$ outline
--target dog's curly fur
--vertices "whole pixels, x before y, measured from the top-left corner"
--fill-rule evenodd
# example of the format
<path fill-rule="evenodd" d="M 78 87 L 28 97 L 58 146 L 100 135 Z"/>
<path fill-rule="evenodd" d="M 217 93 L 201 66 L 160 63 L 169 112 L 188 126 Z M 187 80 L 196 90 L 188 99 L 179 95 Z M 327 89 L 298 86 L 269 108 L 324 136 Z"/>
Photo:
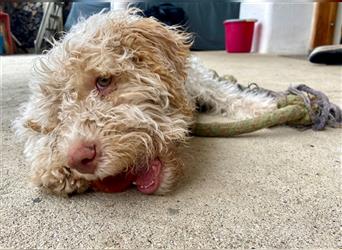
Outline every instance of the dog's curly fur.
<path fill-rule="evenodd" d="M 270 97 L 240 91 L 235 85 L 215 79 L 210 71 L 203 66 L 197 59 L 190 55 L 189 48 L 191 44 L 189 35 L 179 31 L 174 27 L 168 27 L 151 18 L 141 18 L 134 10 L 95 14 L 76 25 L 44 55 L 36 61 L 34 78 L 30 81 L 31 95 L 30 100 L 22 106 L 21 115 L 15 122 L 16 134 L 25 141 L 25 155 L 33 170 L 32 180 L 35 184 L 49 189 L 57 193 L 82 192 L 88 188 L 90 181 L 100 179 L 147 165 L 150 160 L 157 158 L 163 163 L 161 184 L 155 193 L 163 194 L 172 190 L 181 173 L 182 165 L 176 154 L 177 145 L 185 142 L 195 113 L 196 104 L 211 106 L 211 112 L 224 113 L 231 119 L 238 119 L 251 117 L 275 108 L 275 101 Z M 97 167 L 94 173 L 81 173 L 68 165 L 67 156 L 69 148 L 79 141 L 94 141 L 102 154 L 97 160 Z M 95 88 L 98 77 L 111 77 L 112 81 L 108 88 L 102 91 Z"/>

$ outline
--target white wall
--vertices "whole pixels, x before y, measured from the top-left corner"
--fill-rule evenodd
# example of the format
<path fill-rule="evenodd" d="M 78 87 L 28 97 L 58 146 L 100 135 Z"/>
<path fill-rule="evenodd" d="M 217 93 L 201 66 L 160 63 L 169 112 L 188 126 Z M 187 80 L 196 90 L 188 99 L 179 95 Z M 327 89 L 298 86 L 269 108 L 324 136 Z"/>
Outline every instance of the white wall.
<path fill-rule="evenodd" d="M 341 35 L 342 21 L 342 3 L 338 3 L 337 18 L 336 18 L 334 34 L 334 39 L 333 43 L 335 44 L 339 44 L 341 39 Z"/>
<path fill-rule="evenodd" d="M 113 10 L 117 10 L 126 9 L 129 3 L 129 2 L 133 2 L 134 1 L 124 0 L 111 0 L 111 9 Z"/>
<path fill-rule="evenodd" d="M 314 4 L 312 3 L 276 3 L 272 2 L 250 3 L 241 3 L 240 12 L 240 18 L 255 18 L 259 20 L 256 26 L 254 41 L 253 51 L 261 53 L 286 54 L 308 54 L 310 47 L 310 40 L 312 25 L 313 10 Z"/>

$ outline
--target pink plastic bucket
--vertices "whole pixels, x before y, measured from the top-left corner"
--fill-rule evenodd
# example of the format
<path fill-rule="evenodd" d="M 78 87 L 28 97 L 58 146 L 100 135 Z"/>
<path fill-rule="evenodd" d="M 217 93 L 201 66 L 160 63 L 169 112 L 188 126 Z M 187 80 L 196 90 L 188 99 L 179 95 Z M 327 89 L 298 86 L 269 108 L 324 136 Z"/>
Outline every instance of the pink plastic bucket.
<path fill-rule="evenodd" d="M 258 20 L 252 19 L 236 19 L 234 20 L 228 20 L 224 21 L 225 33 L 225 48 L 227 52 L 232 53 L 250 53 L 252 44 L 255 22 Z"/>

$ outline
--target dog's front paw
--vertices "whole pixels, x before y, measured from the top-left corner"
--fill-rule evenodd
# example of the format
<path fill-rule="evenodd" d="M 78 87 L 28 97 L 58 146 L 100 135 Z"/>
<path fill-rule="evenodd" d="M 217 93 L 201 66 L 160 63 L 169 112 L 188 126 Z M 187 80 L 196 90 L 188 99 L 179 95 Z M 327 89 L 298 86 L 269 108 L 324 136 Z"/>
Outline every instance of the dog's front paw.
<path fill-rule="evenodd" d="M 89 185 L 88 181 L 74 176 L 68 167 L 57 167 L 50 169 L 40 169 L 35 172 L 32 177 L 32 181 L 35 185 L 40 186 L 47 189 L 52 192 L 58 194 L 62 194 L 79 193 L 83 192 L 87 189 Z"/>

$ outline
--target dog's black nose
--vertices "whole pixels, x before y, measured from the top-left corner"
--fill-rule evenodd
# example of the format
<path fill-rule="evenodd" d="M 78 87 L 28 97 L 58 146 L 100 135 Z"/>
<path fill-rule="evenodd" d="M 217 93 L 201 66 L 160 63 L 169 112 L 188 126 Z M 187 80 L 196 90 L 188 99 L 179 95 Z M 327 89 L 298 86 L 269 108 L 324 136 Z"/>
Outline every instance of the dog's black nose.
<path fill-rule="evenodd" d="M 87 142 L 81 141 L 73 144 L 70 148 L 68 154 L 68 163 L 69 167 L 73 168 L 80 172 L 81 173 L 93 174 L 95 172 L 97 165 L 97 161 L 99 153 L 97 150 L 96 144 L 93 142 Z"/>

